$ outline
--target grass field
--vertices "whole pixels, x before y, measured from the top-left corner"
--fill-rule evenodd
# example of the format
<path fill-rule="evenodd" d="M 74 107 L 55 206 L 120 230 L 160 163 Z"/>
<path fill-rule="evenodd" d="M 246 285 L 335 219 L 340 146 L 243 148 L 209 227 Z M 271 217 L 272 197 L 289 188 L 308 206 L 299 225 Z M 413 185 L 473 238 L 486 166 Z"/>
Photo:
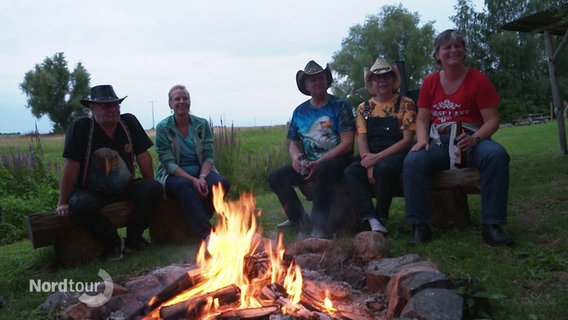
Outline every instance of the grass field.
<path fill-rule="evenodd" d="M 545 124 L 503 128 L 493 137 L 505 146 L 511 156 L 511 178 L 509 204 L 509 223 L 505 229 L 516 239 L 517 245 L 512 248 L 494 248 L 485 245 L 481 239 L 478 220 L 480 208 L 479 196 L 470 196 L 469 202 L 473 221 L 472 226 L 463 232 L 450 229 L 435 229 L 433 241 L 423 246 L 408 247 L 409 228 L 404 223 L 404 199 L 395 198 L 388 224 L 391 257 L 414 253 L 434 262 L 440 270 L 454 279 L 470 279 L 487 290 L 492 305 L 493 319 L 527 320 L 568 319 L 568 207 L 568 156 L 560 155 L 556 122 L 552 121 Z M 29 280 L 60 281 L 65 278 L 77 281 L 97 281 L 100 267 L 113 276 L 143 274 L 153 268 L 174 263 L 194 261 L 197 243 L 191 239 L 184 243 L 173 245 L 154 247 L 144 252 L 130 255 L 118 262 L 100 262 L 74 267 L 59 267 L 53 261 L 53 248 L 32 249 L 29 239 L 0 247 L 0 319 L 49 319 L 37 308 L 46 298 L 48 294 L 30 293 Z M 236 129 L 240 144 L 239 158 L 235 163 L 236 169 L 231 178 L 238 181 L 238 173 L 256 169 L 263 174 L 272 168 L 260 168 L 255 166 L 270 164 L 265 159 L 282 153 L 285 143 L 285 127 L 267 127 L 242 130 Z M 265 235 L 275 237 L 274 225 L 282 220 L 284 216 L 276 198 L 260 181 L 253 188 L 257 205 L 263 211 L 260 220 Z M 61 136 L 41 136 L 46 159 L 59 161 L 63 142 Z M 12 146 L 26 148 L 29 138 L 15 137 L 0 137 L 0 154 Z M 286 242 L 294 241 L 297 234 L 286 233 Z M 240 183 L 249 187 L 250 180 Z"/>

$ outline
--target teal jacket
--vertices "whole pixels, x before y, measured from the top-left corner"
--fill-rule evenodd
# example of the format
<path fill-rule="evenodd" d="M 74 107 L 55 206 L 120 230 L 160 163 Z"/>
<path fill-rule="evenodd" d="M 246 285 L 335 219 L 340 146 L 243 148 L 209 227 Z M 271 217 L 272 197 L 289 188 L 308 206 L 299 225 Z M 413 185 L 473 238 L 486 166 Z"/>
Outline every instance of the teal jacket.
<path fill-rule="evenodd" d="M 156 127 L 155 140 L 155 149 L 158 155 L 159 165 L 156 172 L 155 179 L 164 185 L 167 178 L 172 173 L 179 167 L 180 153 L 180 142 L 176 134 L 176 128 L 173 114 L 159 122 Z M 212 131 L 207 120 L 190 114 L 190 123 L 189 130 L 192 130 L 195 138 L 196 152 L 200 165 L 206 162 L 214 163 L 214 140 Z M 218 172 L 216 168 L 213 165 L 213 171 Z"/>

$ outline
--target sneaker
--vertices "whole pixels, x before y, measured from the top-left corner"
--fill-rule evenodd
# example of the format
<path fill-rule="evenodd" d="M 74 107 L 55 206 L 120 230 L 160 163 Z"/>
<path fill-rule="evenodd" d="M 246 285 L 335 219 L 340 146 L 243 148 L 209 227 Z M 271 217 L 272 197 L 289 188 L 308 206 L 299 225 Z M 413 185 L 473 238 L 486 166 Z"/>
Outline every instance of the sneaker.
<path fill-rule="evenodd" d="M 374 218 L 370 218 L 367 220 L 370 226 L 371 230 L 371 231 L 378 232 L 385 234 L 389 232 L 388 231 L 381 223 L 378 219 Z"/>
<path fill-rule="evenodd" d="M 295 223 L 289 220 L 285 220 L 285 221 L 276 225 L 276 228 L 280 229 L 284 228 L 293 227 L 296 225 Z"/>
<path fill-rule="evenodd" d="M 117 244 L 107 249 L 104 255 L 104 260 L 109 261 L 117 261 L 123 259 L 124 242 L 121 238 L 120 240 L 120 244 Z"/>
<path fill-rule="evenodd" d="M 143 250 L 147 249 L 150 245 L 150 243 L 140 236 L 132 238 L 127 237 L 125 243 L 127 249 L 132 250 Z"/>

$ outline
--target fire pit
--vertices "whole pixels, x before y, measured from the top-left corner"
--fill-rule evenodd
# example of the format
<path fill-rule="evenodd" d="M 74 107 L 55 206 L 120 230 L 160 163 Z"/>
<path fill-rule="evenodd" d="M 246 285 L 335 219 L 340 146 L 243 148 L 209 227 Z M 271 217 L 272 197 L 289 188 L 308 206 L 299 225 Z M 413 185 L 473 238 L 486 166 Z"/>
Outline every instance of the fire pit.
<path fill-rule="evenodd" d="M 258 212 L 252 194 L 244 194 L 235 202 L 225 202 L 222 188 L 213 187 L 215 207 L 219 216 L 214 230 L 206 242 L 201 243 L 194 266 L 184 266 L 174 279 L 171 274 L 164 277 L 153 275 L 143 279 L 131 279 L 115 285 L 113 296 L 108 303 L 97 308 L 91 308 L 79 302 L 71 305 L 60 314 L 61 319 L 144 319 L 148 320 L 169 319 L 306 319 L 310 320 L 345 319 L 391 319 L 402 316 L 430 319 L 418 315 L 434 313 L 441 306 L 445 319 L 461 319 L 463 299 L 449 289 L 452 285 L 451 281 L 437 270 L 433 264 L 413 255 L 396 258 L 386 258 L 388 243 L 380 233 L 363 232 L 354 237 L 352 248 L 344 249 L 337 241 L 321 239 L 305 239 L 285 250 L 281 234 L 274 240 L 262 236 L 257 223 Z"/>
<path fill-rule="evenodd" d="M 305 319 L 330 319 L 335 316 L 344 317 L 342 313 L 353 313 L 353 310 L 340 310 L 334 304 L 329 291 L 323 291 L 314 285 L 304 285 L 301 268 L 291 256 L 286 255 L 280 234 L 277 243 L 260 235 L 256 218 L 261 213 L 256 210 L 254 199 L 251 194 L 243 194 L 239 200 L 234 202 L 225 202 L 223 190 L 214 186 L 214 204 L 219 217 L 218 222 L 207 241 L 203 242 L 196 257 L 198 268 L 187 273 L 150 300 L 147 307 L 151 310 L 142 319 L 169 319 L 173 318 L 210 319 L 236 318 L 241 319 L 265 317 L 275 313 L 287 314 Z M 362 312 L 357 318 L 365 319 L 371 316 Z"/>

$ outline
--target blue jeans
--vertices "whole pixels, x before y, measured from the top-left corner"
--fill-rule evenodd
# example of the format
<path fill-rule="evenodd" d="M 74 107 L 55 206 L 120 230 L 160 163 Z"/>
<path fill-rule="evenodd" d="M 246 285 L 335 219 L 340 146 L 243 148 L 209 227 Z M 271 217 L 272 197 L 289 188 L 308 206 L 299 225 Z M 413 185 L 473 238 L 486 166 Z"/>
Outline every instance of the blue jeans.
<path fill-rule="evenodd" d="M 213 171 L 205 178 L 209 189 L 209 193 L 205 198 L 201 198 L 199 194 L 195 189 L 192 183 L 187 179 L 173 175 L 168 176 L 165 185 L 167 195 L 177 199 L 184 219 L 191 227 L 191 231 L 193 235 L 201 239 L 206 239 L 211 232 L 212 226 L 209 220 L 215 211 L 213 201 L 213 193 L 212 189 L 213 185 L 222 184 L 225 193 L 228 193 L 230 186 L 229 182 L 223 176 Z"/>
<path fill-rule="evenodd" d="M 480 223 L 485 224 L 496 224 L 501 225 L 506 224 L 509 186 L 509 165 L 510 157 L 504 148 L 495 141 L 489 139 L 481 141 L 467 152 L 467 166 L 476 167 L 480 169 L 481 197 L 481 210 Z M 430 142 L 430 151 L 423 149 L 416 152 L 409 152 L 404 161 L 403 168 L 403 178 L 406 213 L 406 223 L 411 224 L 429 224 L 429 217 L 427 200 L 428 182 L 430 175 L 438 171 L 449 169 L 449 161 L 448 145 L 449 135 L 441 135 L 442 145 Z"/>
<path fill-rule="evenodd" d="M 132 214 L 127 223 L 127 238 L 135 238 L 141 236 L 143 232 L 148 226 L 151 215 L 157 211 L 163 197 L 163 190 L 160 183 L 151 179 L 144 179 L 140 178 L 132 181 L 124 194 L 114 195 L 107 195 L 83 189 L 74 189 L 70 197 L 69 203 L 72 221 L 87 231 L 96 239 L 101 242 L 108 248 L 121 243 L 115 226 L 110 221 L 100 210 L 106 205 L 115 202 L 128 200 L 134 202 L 134 206 Z"/>
<path fill-rule="evenodd" d="M 336 183 L 341 180 L 343 171 L 347 165 L 352 161 L 352 155 L 329 159 L 321 162 L 316 166 L 313 178 L 314 188 L 312 212 L 311 219 L 314 226 L 326 230 L 330 213 L 332 198 Z M 303 216 L 306 215 L 304 208 L 298 197 L 296 192 L 293 187 L 305 183 L 301 175 L 290 165 L 286 165 L 270 172 L 268 182 L 271 189 L 277 196 L 289 220 L 293 222 L 300 222 Z"/>

